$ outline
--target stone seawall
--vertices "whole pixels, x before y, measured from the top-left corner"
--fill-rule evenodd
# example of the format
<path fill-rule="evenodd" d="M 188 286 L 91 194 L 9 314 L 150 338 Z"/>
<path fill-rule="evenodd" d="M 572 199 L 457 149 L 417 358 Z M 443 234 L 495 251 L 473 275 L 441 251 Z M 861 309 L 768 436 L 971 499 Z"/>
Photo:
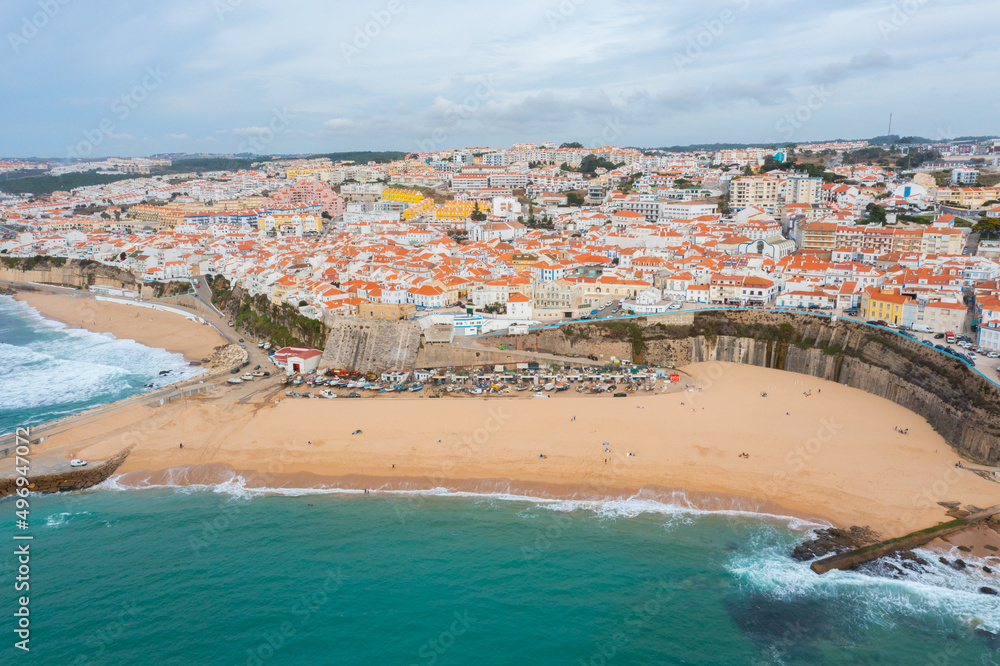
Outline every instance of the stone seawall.
<path fill-rule="evenodd" d="M 994 465 L 1000 462 L 1000 389 L 956 359 L 902 335 L 853 321 L 803 314 L 750 310 L 710 310 L 695 312 L 689 326 L 655 318 L 591 324 L 577 323 L 527 336 L 538 351 L 632 358 L 654 365 L 669 367 L 709 361 L 725 361 L 785 370 L 841 383 L 887 399 L 925 417 L 945 440 L 970 459 Z M 490 345 L 511 344 L 518 337 L 482 337 L 479 342 Z"/>
<path fill-rule="evenodd" d="M 120 467 L 131 452 L 132 446 L 101 463 L 92 467 L 75 468 L 65 472 L 28 477 L 30 491 L 36 493 L 47 493 L 66 492 L 90 488 L 106 480 Z M 16 493 L 18 487 L 15 478 L 2 478 L 0 482 L 0 499 Z"/>
<path fill-rule="evenodd" d="M 351 317 L 334 317 L 329 320 L 330 332 L 320 363 L 321 368 L 342 369 L 375 374 L 392 370 L 408 370 L 415 367 L 421 340 L 421 327 L 414 321 L 388 321 Z"/>

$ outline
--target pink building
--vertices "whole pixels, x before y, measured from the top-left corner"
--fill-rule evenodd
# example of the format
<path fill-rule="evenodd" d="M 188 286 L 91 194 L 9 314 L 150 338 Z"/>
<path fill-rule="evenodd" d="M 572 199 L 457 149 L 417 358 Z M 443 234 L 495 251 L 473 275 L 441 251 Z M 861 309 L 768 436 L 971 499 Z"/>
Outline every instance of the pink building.
<path fill-rule="evenodd" d="M 344 200 L 325 183 L 320 181 L 299 181 L 291 185 L 280 188 L 272 197 L 274 201 L 286 204 L 300 205 L 314 203 L 320 204 L 322 212 L 326 213 L 333 217 L 342 216 L 346 207 Z"/>

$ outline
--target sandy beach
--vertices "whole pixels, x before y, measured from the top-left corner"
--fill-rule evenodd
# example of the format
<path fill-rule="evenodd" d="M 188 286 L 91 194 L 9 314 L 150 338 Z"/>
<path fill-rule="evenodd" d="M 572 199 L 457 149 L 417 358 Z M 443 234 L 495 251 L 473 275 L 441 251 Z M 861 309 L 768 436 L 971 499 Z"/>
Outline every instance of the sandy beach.
<path fill-rule="evenodd" d="M 120 339 L 130 339 L 149 347 L 159 348 L 181 354 L 190 361 L 199 361 L 211 355 L 217 347 L 229 343 L 213 328 L 187 319 L 179 314 L 82 297 L 74 298 L 63 295 L 38 292 L 17 292 L 15 298 L 26 303 L 40 312 L 43 316 L 72 326 L 84 328 L 94 332 L 109 333 Z"/>
<path fill-rule="evenodd" d="M 848 387 L 792 373 L 727 363 L 706 363 L 684 367 L 685 381 L 701 389 L 662 395 L 638 394 L 622 399 L 565 394 L 546 400 L 516 397 L 467 400 L 437 399 L 288 400 L 239 404 L 225 388 L 159 407 L 138 406 L 48 438 L 36 452 L 101 460 L 129 445 L 137 446 L 121 470 L 124 485 L 220 483 L 239 471 L 249 484 L 262 487 L 433 488 L 585 499 L 632 496 L 641 490 L 646 499 L 689 502 L 702 508 L 744 510 L 824 519 L 838 525 L 868 525 L 888 538 L 948 520 L 938 501 L 954 501 L 986 507 L 1000 503 L 1000 486 L 954 466 L 959 457 L 925 420 L 891 402 Z"/>

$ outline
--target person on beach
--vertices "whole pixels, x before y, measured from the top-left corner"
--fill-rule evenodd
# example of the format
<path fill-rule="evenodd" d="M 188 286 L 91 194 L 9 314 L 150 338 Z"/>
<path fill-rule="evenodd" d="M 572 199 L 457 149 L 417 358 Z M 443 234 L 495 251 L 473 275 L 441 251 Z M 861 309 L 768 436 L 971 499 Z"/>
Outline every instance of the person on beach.
<path fill-rule="evenodd" d="M 183 449 L 183 443 L 179 443 L 179 448 L 182 449 Z"/>

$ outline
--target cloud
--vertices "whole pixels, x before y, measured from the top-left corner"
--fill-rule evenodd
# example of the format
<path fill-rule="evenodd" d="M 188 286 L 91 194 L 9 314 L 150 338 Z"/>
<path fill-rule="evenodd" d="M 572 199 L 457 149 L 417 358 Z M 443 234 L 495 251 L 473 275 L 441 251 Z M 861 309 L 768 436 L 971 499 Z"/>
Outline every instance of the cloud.
<path fill-rule="evenodd" d="M 811 74 L 810 78 L 814 83 L 829 84 L 839 83 L 858 73 L 864 73 L 892 69 L 894 65 L 893 57 L 884 50 L 874 50 L 865 54 L 852 57 L 849 61 L 830 64 L 818 71 Z"/>
<path fill-rule="evenodd" d="M 169 133 L 164 136 L 168 140 L 186 140 L 190 138 L 188 134 L 180 133 Z"/>
<path fill-rule="evenodd" d="M 332 132 L 340 132 L 355 128 L 355 122 L 348 118 L 341 117 L 339 118 L 335 118 L 328 120 L 323 123 L 323 128 Z"/>

